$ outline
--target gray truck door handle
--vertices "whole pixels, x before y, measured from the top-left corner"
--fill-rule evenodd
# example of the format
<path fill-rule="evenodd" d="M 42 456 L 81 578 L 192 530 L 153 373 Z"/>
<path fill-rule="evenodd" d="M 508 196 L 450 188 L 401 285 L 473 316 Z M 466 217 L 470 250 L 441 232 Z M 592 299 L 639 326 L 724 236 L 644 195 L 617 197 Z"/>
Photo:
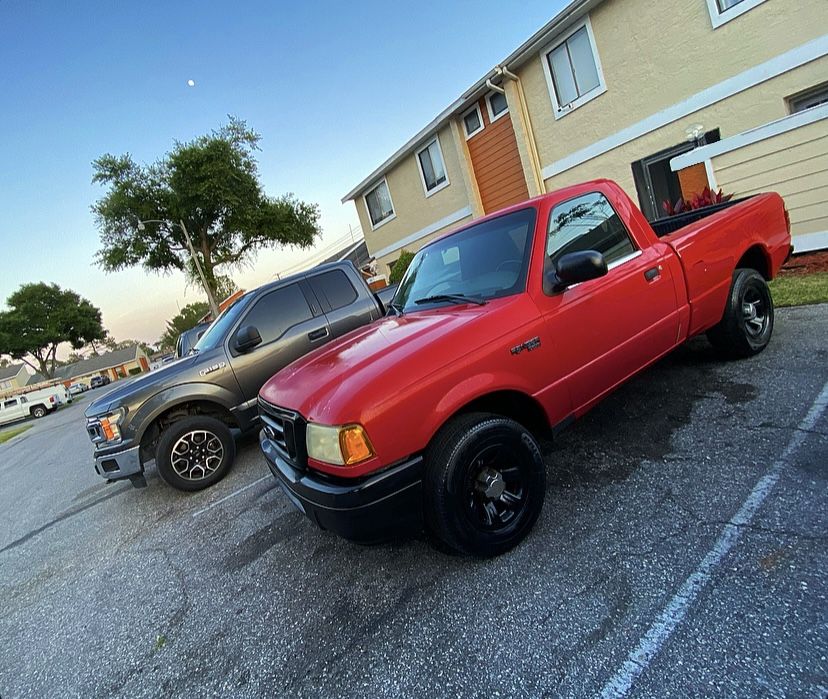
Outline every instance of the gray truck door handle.
<path fill-rule="evenodd" d="M 328 329 L 325 327 L 312 331 L 308 333 L 308 340 L 313 341 L 318 340 L 327 337 L 328 333 Z"/>

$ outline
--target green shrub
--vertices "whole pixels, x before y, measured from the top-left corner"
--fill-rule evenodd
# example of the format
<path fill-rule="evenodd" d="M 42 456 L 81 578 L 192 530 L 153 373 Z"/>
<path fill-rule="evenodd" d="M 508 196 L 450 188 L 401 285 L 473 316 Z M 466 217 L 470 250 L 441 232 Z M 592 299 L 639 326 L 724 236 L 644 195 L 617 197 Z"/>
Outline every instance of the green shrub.
<path fill-rule="evenodd" d="M 399 283 L 407 270 L 415 254 L 406 250 L 402 250 L 398 259 L 392 265 L 389 278 L 391 284 Z"/>
<path fill-rule="evenodd" d="M 139 367 L 135 367 L 130 369 L 129 370 L 129 375 L 136 375 L 142 373 L 142 369 Z"/>

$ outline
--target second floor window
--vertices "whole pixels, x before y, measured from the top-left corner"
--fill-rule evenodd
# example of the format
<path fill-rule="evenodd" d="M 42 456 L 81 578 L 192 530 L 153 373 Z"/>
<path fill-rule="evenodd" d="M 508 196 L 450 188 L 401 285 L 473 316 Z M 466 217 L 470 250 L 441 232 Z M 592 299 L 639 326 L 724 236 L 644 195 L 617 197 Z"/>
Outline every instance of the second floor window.
<path fill-rule="evenodd" d="M 561 42 L 546 52 L 545 57 L 555 105 L 559 112 L 578 106 L 592 97 L 599 95 L 603 86 L 603 81 L 595 47 L 589 28 L 589 24 L 585 23 Z"/>
<path fill-rule="evenodd" d="M 438 139 L 434 138 L 428 145 L 417 153 L 417 157 L 424 186 L 427 196 L 437 191 L 448 184 L 444 163 L 441 150 Z"/>
<path fill-rule="evenodd" d="M 395 216 L 393 205 L 386 180 L 383 180 L 368 192 L 364 196 L 371 223 L 374 228 Z"/>
<path fill-rule="evenodd" d="M 747 12 L 766 1 L 767 0 L 706 0 L 711 19 L 714 29 Z"/>

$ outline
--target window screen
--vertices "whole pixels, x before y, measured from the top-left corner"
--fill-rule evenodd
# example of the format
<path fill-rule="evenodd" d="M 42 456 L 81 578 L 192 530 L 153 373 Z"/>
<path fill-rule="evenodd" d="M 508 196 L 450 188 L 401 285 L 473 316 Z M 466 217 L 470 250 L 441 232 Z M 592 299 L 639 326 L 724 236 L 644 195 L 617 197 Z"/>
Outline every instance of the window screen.
<path fill-rule="evenodd" d="M 387 184 L 384 180 L 365 195 L 365 199 L 372 225 L 375 226 L 395 214 Z"/>
<path fill-rule="evenodd" d="M 505 95 L 500 93 L 494 92 L 489 97 L 489 103 L 492 116 L 495 117 L 507 110 L 508 106 Z"/>
<path fill-rule="evenodd" d="M 547 55 L 559 106 L 563 107 L 571 103 L 600 86 L 600 81 L 594 54 L 586 27 L 582 27 Z"/>
<path fill-rule="evenodd" d="M 335 310 L 352 304 L 357 298 L 357 293 L 345 273 L 341 270 L 334 270 L 311 278 L 310 283 L 320 301 L 327 300 L 330 310 Z"/>
<path fill-rule="evenodd" d="M 418 153 L 419 162 L 425 185 L 427 192 L 446 182 L 446 175 L 443 161 L 437 140 L 435 139 L 425 148 Z"/>
<path fill-rule="evenodd" d="M 262 339 L 262 344 L 266 344 L 280 338 L 288 329 L 297 324 L 312 318 L 313 316 L 303 293 L 296 283 L 271 292 L 257 301 L 241 322 L 240 328 L 250 325 L 254 326 L 258 329 Z"/>
<path fill-rule="evenodd" d="M 605 197 L 599 193 L 591 193 L 564 202 L 556 206 L 550 214 L 546 252 L 551 262 L 555 264 L 565 254 L 588 250 L 595 250 L 601 253 L 608 265 L 634 252 L 635 247 L 624 225 Z"/>
<path fill-rule="evenodd" d="M 463 118 L 466 135 L 471 136 L 483 127 L 480 115 L 476 108 L 466 114 Z"/>

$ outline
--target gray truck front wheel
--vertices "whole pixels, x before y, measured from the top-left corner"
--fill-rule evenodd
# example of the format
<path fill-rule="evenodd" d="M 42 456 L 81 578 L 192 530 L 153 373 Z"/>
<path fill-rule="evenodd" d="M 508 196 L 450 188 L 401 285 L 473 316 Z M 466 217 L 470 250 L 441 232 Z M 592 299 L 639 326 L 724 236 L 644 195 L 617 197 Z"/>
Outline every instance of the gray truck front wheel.
<path fill-rule="evenodd" d="M 197 491 L 212 486 L 224 477 L 232 466 L 235 456 L 235 443 L 229 428 L 222 422 L 212 417 L 196 415 L 176 421 L 161 434 L 156 451 L 156 463 L 159 474 L 165 482 L 175 488 L 185 491 Z"/>
<path fill-rule="evenodd" d="M 768 285 L 762 275 L 755 270 L 742 268 L 735 270 L 723 318 L 717 325 L 707 332 L 708 339 L 717 351 L 725 357 L 737 359 L 750 357 L 764 350 L 771 338 L 774 322 L 774 305 Z"/>
<path fill-rule="evenodd" d="M 541 512 L 545 493 L 545 468 L 538 443 L 529 431 L 513 420 L 493 414 L 475 413 L 457 416 L 440 431 L 427 451 L 424 490 L 424 512 L 427 529 L 440 545 L 460 554 L 487 557 L 503 554 L 522 541 L 532 528 Z"/>

